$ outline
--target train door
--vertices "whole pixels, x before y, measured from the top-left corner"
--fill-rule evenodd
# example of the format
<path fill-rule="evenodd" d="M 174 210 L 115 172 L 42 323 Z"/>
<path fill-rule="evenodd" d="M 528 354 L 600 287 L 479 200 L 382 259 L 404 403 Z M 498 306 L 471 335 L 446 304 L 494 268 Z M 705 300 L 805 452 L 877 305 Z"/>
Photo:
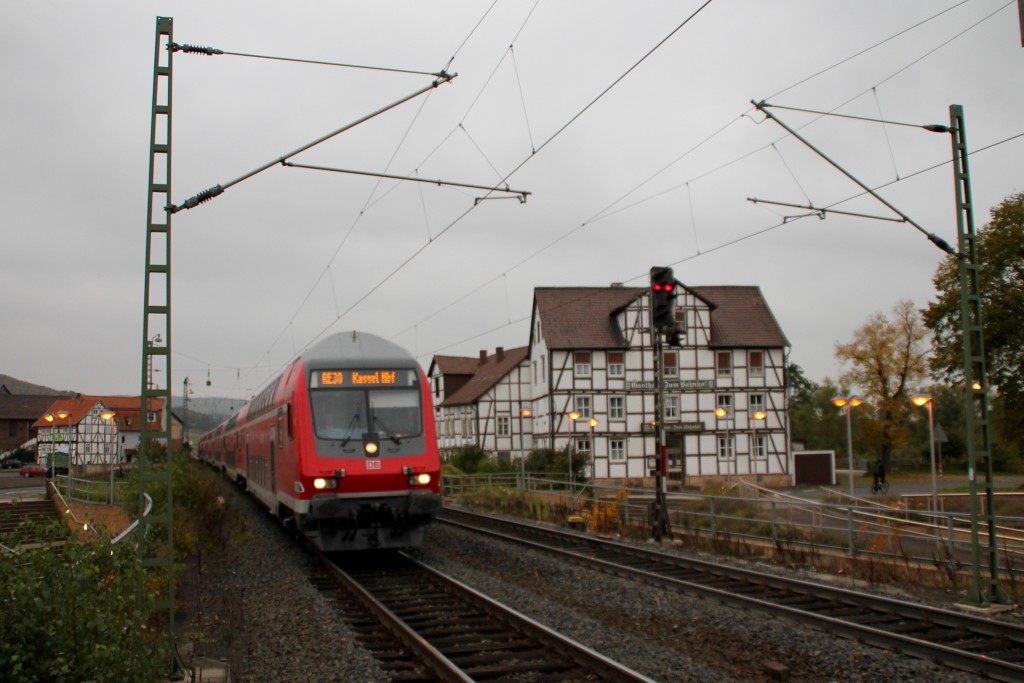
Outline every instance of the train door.
<path fill-rule="evenodd" d="M 276 451 L 278 427 L 270 426 L 269 443 L 269 487 L 272 493 L 276 492 Z"/>

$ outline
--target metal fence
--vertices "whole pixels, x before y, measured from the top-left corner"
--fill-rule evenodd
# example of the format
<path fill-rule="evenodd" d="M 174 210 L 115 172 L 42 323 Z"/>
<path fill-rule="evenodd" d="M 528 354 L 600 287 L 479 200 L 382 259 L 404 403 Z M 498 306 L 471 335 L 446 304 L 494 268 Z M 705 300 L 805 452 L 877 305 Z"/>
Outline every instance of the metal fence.
<path fill-rule="evenodd" d="M 127 495 L 126 491 L 127 481 L 119 478 L 112 481 L 105 479 L 89 479 L 57 474 L 52 480 L 54 485 L 65 498 L 82 502 L 105 503 L 119 505 L 125 501 Z"/>
<path fill-rule="evenodd" d="M 669 491 L 667 498 L 669 521 L 675 533 L 756 544 L 769 544 L 775 548 L 893 559 L 956 570 L 971 567 L 970 514 L 910 508 L 912 496 L 895 499 L 888 504 L 862 499 L 852 499 L 832 489 L 821 489 L 821 497 L 837 496 L 841 502 L 803 498 L 741 482 L 725 495 Z M 448 475 L 441 478 L 446 497 L 513 489 L 545 499 L 555 508 L 553 517 L 584 513 L 597 507 L 613 505 L 620 530 L 649 525 L 654 489 L 572 483 L 550 475 L 512 474 Z M 1024 517 L 1000 516 L 998 520 L 998 544 L 1002 569 L 1019 572 L 1024 568 Z"/>

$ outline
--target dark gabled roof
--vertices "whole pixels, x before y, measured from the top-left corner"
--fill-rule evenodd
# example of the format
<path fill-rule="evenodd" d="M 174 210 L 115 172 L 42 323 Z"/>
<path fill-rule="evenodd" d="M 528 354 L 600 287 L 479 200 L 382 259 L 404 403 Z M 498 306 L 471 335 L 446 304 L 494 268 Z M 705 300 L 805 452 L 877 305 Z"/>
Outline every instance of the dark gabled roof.
<path fill-rule="evenodd" d="M 477 368 L 471 379 L 454 393 L 446 398 L 440 405 L 446 406 L 470 404 L 476 401 L 520 364 L 528 356 L 528 347 L 521 347 L 510 350 L 498 352 L 489 356 L 483 363 L 478 362 Z"/>
<path fill-rule="evenodd" d="M 604 287 L 600 288 L 582 287 L 536 288 L 534 296 L 536 308 L 541 319 L 541 334 L 550 349 L 592 348 L 623 348 L 626 343 L 614 320 L 614 314 L 647 292 L 647 288 Z"/>
<path fill-rule="evenodd" d="M 648 292 L 647 288 L 604 287 L 600 288 L 535 288 L 535 304 L 541 319 L 541 333 L 550 349 L 586 349 L 621 348 L 626 345 L 614 318 L 622 309 Z M 688 287 L 681 285 L 711 307 L 711 329 L 710 346 L 715 347 L 786 347 L 789 343 L 757 286 L 720 286 Z"/>
<path fill-rule="evenodd" d="M 712 304 L 710 345 L 714 347 L 786 347 L 790 345 L 764 298 L 758 286 L 708 286 L 687 288 L 692 292 Z"/>
<path fill-rule="evenodd" d="M 47 412 L 50 405 L 61 397 L 45 395 L 17 395 L 0 392 L 0 419 L 15 420 L 29 420 L 34 421 Z"/>
<path fill-rule="evenodd" d="M 465 375 L 470 376 L 474 374 L 479 364 L 479 359 L 474 357 L 448 356 L 435 355 L 433 358 L 433 364 L 437 366 L 442 375 Z"/>

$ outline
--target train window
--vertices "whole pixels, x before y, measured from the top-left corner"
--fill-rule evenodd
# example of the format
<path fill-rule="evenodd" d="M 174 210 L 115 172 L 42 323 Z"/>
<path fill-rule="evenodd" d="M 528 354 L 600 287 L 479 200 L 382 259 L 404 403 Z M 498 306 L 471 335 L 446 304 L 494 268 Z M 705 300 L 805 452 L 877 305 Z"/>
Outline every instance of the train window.
<path fill-rule="evenodd" d="M 399 390 L 395 391 L 369 391 L 370 411 L 373 423 L 371 431 L 378 431 L 382 436 L 400 438 L 419 434 L 421 430 L 420 394 L 415 390 Z"/>
<path fill-rule="evenodd" d="M 361 391 L 342 391 L 311 391 L 313 417 L 315 433 L 319 438 L 332 439 L 348 439 L 357 438 L 361 439 L 368 423 L 365 403 L 365 393 Z"/>

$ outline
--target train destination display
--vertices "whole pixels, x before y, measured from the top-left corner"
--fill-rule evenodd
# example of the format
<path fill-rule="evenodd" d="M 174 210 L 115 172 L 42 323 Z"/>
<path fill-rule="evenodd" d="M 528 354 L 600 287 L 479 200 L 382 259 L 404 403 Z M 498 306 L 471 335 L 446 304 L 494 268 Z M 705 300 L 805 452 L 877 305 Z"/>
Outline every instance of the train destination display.
<path fill-rule="evenodd" d="M 386 387 L 409 387 L 415 385 L 415 375 L 410 369 L 333 369 L 331 370 L 317 370 L 312 373 L 313 388 Z"/>

